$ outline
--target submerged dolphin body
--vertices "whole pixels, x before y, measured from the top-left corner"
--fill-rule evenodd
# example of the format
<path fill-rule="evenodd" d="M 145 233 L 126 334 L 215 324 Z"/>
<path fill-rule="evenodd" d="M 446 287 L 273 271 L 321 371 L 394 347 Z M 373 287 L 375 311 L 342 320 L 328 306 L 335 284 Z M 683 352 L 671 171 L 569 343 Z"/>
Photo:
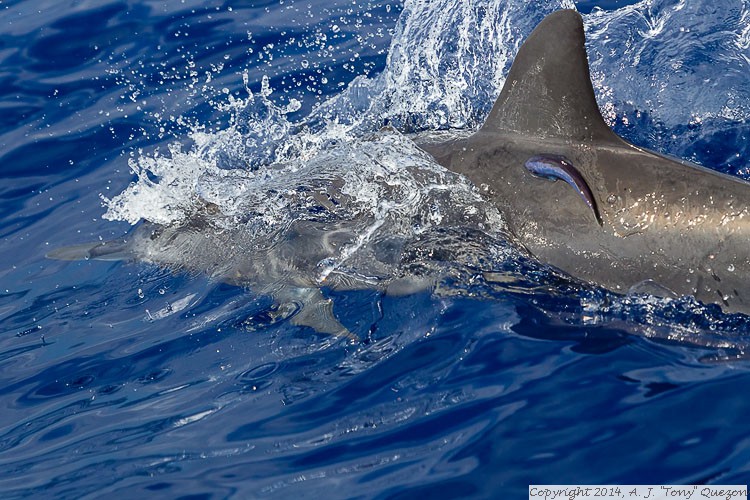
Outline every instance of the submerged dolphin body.
<path fill-rule="evenodd" d="M 271 296 L 282 306 L 296 305 L 297 310 L 292 319 L 293 324 L 311 327 L 320 333 L 349 337 L 353 336 L 333 315 L 332 302 L 322 294 L 320 286 L 324 284 L 333 288 L 341 284 L 341 276 L 333 272 L 327 284 L 324 279 L 316 280 L 316 264 L 335 253 L 337 248 L 352 240 L 356 236 L 344 231 L 331 230 L 327 225 L 310 223 L 291 227 L 285 239 L 269 248 L 258 247 L 256 242 L 250 242 L 248 233 L 240 229 L 230 230 L 212 226 L 210 218 L 201 214 L 192 218 L 186 225 L 166 226 L 145 222 L 135 228 L 124 239 L 62 248 L 50 252 L 47 257 L 60 260 L 72 260 L 139 261 L 177 269 L 199 272 L 231 284 L 252 286 L 257 293 Z M 350 288 L 358 288 L 357 283 L 348 283 Z"/>
<path fill-rule="evenodd" d="M 315 169 L 332 161 L 329 154 L 317 160 L 292 183 L 289 175 L 281 175 L 278 184 L 291 186 L 279 200 L 274 194 L 270 199 L 282 207 L 266 218 L 252 211 L 238 215 L 224 215 L 218 206 L 200 199 L 194 201 L 185 217 L 169 224 L 141 222 L 119 240 L 82 244 L 53 250 L 46 256 L 59 260 L 91 260 L 144 262 L 176 271 L 196 272 L 236 286 L 249 287 L 254 293 L 273 298 L 279 307 L 278 314 L 289 318 L 292 324 L 311 327 L 317 332 L 353 339 L 357 338 L 334 316 L 332 300 L 326 296 L 326 291 L 351 290 L 369 290 L 393 296 L 401 296 L 432 289 L 444 271 L 443 262 L 460 262 L 471 258 L 491 245 L 465 245 L 465 241 L 479 242 L 485 234 L 472 227 L 495 226 L 501 219 L 493 205 L 482 200 L 465 178 L 442 168 L 408 139 L 396 133 L 382 133 L 370 138 L 362 148 L 370 153 L 395 145 L 408 147 L 414 166 L 396 165 L 402 177 L 381 175 L 374 188 L 383 204 L 378 211 L 372 211 L 343 187 L 343 179 L 330 173 L 318 174 Z M 332 166 L 330 171 L 351 173 L 357 169 L 356 179 L 370 172 L 365 167 L 342 163 Z M 435 211 L 439 212 L 441 223 L 435 223 Z M 345 155 L 338 158 L 339 163 L 351 158 Z M 267 190 L 268 184 L 261 184 L 261 191 Z M 258 191 L 252 191 L 250 197 L 258 196 Z"/>
<path fill-rule="evenodd" d="M 750 183 L 688 163 L 670 159 L 626 142 L 612 131 L 603 120 L 596 102 L 589 74 L 582 18 L 574 9 L 553 12 L 539 24 L 519 50 L 500 95 L 482 128 L 470 137 L 445 143 L 421 145 L 442 165 L 469 178 L 474 184 L 487 188 L 490 197 L 504 217 L 518 243 L 539 259 L 573 276 L 621 293 L 641 284 L 655 282 L 659 289 L 679 295 L 691 295 L 704 302 L 720 304 L 726 312 L 750 312 Z"/>

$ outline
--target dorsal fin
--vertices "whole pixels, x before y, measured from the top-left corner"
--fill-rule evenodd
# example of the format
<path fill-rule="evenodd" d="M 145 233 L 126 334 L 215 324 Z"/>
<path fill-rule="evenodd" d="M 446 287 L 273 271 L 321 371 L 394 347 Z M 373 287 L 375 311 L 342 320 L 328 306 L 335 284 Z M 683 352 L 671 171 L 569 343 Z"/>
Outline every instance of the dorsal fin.
<path fill-rule="evenodd" d="M 482 131 L 514 132 L 545 138 L 553 137 L 578 141 L 618 139 L 603 120 L 594 96 L 585 48 L 585 38 L 582 19 L 576 10 L 560 10 L 549 15 L 537 26 L 519 50 L 500 95 L 483 127 Z"/>

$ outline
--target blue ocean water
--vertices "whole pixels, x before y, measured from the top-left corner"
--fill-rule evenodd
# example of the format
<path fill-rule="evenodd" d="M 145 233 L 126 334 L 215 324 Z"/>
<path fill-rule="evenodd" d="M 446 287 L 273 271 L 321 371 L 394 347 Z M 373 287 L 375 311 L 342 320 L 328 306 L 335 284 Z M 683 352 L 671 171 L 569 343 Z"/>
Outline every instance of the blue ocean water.
<path fill-rule="evenodd" d="M 447 211 L 429 233 L 402 233 L 416 265 L 443 270 L 437 289 L 390 295 L 373 288 L 323 290 L 337 319 L 359 339 L 338 338 L 298 324 L 273 294 L 221 282 L 197 270 L 118 261 L 56 261 L 44 256 L 58 247 L 121 237 L 141 218 L 166 224 L 181 220 L 198 197 L 216 205 L 229 221 L 259 217 L 258 234 L 271 235 L 309 213 L 296 204 L 302 188 L 278 199 L 280 187 L 322 181 L 343 162 L 363 192 L 350 191 L 365 225 L 354 229 L 380 243 L 378 230 L 422 213 L 407 200 L 444 207 L 422 191 L 420 158 L 401 136 L 367 139 L 386 123 L 406 132 L 477 126 L 490 108 L 519 43 L 545 15 L 568 2 L 328 0 L 242 2 L 54 1 L 0 2 L 0 255 L 0 497 L 5 498 L 132 498 L 371 497 L 524 498 L 529 484 L 747 484 L 750 477 L 748 319 L 685 298 L 621 297 L 563 277 L 513 252 L 496 234 L 451 225 Z M 742 1 L 576 1 L 585 18 L 592 72 L 601 109 L 615 129 L 633 142 L 730 173 L 749 177 L 750 4 Z M 395 165 L 415 166 L 393 195 L 371 180 Z M 394 199 L 399 203 L 380 226 L 379 210 Z M 275 160 L 294 166 L 273 178 Z M 271 179 L 257 189 L 247 171 Z M 335 266 L 358 261 L 355 248 Z M 443 178 L 458 193 L 461 182 Z"/>

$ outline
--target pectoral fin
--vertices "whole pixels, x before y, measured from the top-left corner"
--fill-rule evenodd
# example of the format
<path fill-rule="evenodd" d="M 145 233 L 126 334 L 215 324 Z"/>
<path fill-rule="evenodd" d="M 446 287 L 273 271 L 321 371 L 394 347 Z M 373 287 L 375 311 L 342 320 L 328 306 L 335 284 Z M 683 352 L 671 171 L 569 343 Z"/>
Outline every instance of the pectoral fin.
<path fill-rule="evenodd" d="M 286 299 L 300 304 L 300 309 L 291 319 L 291 323 L 298 326 L 308 326 L 317 332 L 359 341 L 358 337 L 352 333 L 336 319 L 333 313 L 333 302 L 322 294 L 321 290 L 317 288 L 298 288 L 293 290 L 287 289 L 275 294 L 276 301 L 282 302 Z"/>

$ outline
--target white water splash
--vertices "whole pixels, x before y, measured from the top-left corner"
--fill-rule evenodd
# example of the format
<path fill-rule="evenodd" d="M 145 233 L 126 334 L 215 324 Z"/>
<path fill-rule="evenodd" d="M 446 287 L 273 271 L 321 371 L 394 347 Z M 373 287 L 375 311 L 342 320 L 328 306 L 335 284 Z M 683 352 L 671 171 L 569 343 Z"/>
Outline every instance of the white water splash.
<path fill-rule="evenodd" d="M 392 42 L 384 72 L 373 79 L 359 78 L 341 95 L 322 105 L 313 116 L 315 120 L 361 123 L 359 116 L 364 115 L 377 125 L 388 123 L 404 131 L 417 131 L 456 128 L 477 128 L 484 120 L 501 89 L 513 59 L 523 40 L 546 15 L 556 10 L 575 7 L 571 0 L 516 2 L 505 0 L 443 0 L 438 2 L 406 1 Z"/>
<path fill-rule="evenodd" d="M 343 164 L 335 174 L 327 173 L 326 154 L 345 144 L 357 141 L 389 122 L 406 131 L 477 126 L 483 119 L 501 88 L 505 74 L 521 41 L 546 14 L 561 7 L 572 7 L 570 0 L 535 2 L 519 5 L 504 0 L 444 1 L 438 2 L 406 1 L 391 47 L 385 71 L 372 79 L 359 77 L 342 93 L 319 107 L 306 120 L 291 123 L 286 117 L 300 106 L 294 101 L 282 108 L 270 101 L 271 90 L 265 78 L 260 92 L 243 99 L 228 96 L 221 108 L 231 114 L 230 124 L 224 130 L 207 132 L 205 127 L 195 126 L 189 136 L 192 147 L 171 146 L 168 155 L 142 155 L 130 161 L 137 178 L 124 192 L 104 202 L 108 209 L 104 218 L 135 223 L 141 219 L 163 224 L 182 223 L 205 202 L 213 204 L 226 216 L 231 217 L 261 207 L 264 220 L 284 220 L 292 211 L 283 205 L 286 201 L 275 198 L 279 190 L 268 184 L 291 185 L 298 181 L 294 173 L 302 169 L 311 178 L 337 177 L 344 183 L 342 192 L 355 189 L 376 201 L 381 194 L 368 179 L 378 177 L 381 157 L 368 157 L 368 166 L 358 163 L 358 174 L 344 172 L 350 167 Z M 402 155 L 393 164 L 421 163 L 433 170 L 442 168 L 421 156 L 417 149 L 402 148 L 394 150 Z M 370 209 L 374 211 L 379 204 L 370 203 Z M 306 163 L 316 165 L 314 173 Z M 394 179 L 397 170 L 388 174 Z"/>
<path fill-rule="evenodd" d="M 585 18 L 590 64 L 598 97 L 611 124 L 618 120 L 618 114 L 613 110 L 631 107 L 669 128 L 700 123 L 710 119 L 741 121 L 750 118 L 750 5 L 747 0 L 730 0 L 719 2 L 712 0 L 645 0 L 614 11 L 595 10 Z"/>

